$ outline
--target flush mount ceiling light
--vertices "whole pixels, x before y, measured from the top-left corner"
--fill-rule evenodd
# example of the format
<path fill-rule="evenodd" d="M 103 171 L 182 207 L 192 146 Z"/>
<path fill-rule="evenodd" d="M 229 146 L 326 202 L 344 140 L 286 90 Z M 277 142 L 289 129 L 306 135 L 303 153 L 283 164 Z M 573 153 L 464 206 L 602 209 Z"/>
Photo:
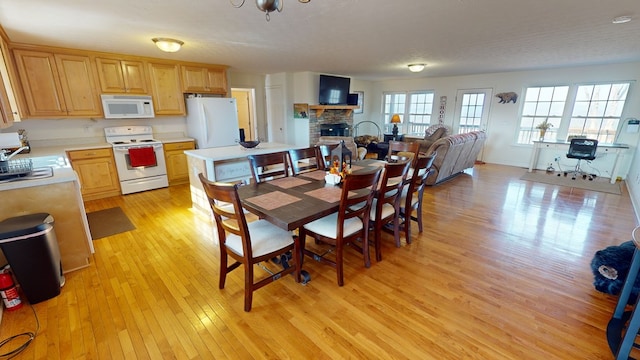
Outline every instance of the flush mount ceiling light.
<path fill-rule="evenodd" d="M 160 50 L 167 52 L 177 52 L 181 47 L 184 43 L 183 41 L 175 39 L 167 38 L 153 38 L 152 40 Z"/>
<path fill-rule="evenodd" d="M 632 18 L 631 16 L 618 16 L 620 17 L 615 17 L 612 21 L 613 24 L 621 24 L 629 22 L 633 19 Z"/>
<path fill-rule="evenodd" d="M 283 8 L 283 0 L 256 0 L 256 5 L 259 10 L 265 12 L 266 16 L 266 20 L 269 21 L 270 19 L 270 12 L 276 11 L 281 12 Z M 239 8 L 243 6 L 246 0 L 241 0 L 237 5 L 233 0 L 229 0 L 234 7 Z M 310 0 L 297 0 L 301 3 L 306 3 L 310 2 Z"/>
<path fill-rule="evenodd" d="M 420 72 L 424 69 L 426 65 L 424 64 L 409 64 L 408 67 L 411 72 Z"/>

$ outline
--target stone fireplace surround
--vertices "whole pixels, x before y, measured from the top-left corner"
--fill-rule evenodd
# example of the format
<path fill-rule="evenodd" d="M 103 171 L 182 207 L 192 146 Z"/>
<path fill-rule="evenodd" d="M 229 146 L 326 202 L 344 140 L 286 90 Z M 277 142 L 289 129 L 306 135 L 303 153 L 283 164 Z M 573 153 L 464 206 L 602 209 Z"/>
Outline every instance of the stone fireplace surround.
<path fill-rule="evenodd" d="M 309 142 L 310 146 L 314 146 L 319 141 L 321 125 L 332 124 L 347 123 L 349 130 L 349 136 L 353 136 L 353 115 L 351 111 L 347 110 L 325 110 L 318 118 L 315 111 L 311 111 L 309 115 Z"/>

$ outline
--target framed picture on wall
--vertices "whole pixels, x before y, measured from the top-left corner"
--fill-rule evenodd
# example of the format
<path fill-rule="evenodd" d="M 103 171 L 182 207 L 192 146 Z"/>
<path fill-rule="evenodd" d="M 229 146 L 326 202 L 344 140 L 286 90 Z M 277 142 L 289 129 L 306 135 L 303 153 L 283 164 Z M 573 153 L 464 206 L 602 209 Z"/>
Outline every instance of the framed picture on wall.
<path fill-rule="evenodd" d="M 353 93 L 357 94 L 358 96 L 358 98 L 357 105 L 360 107 L 356 109 L 355 108 L 353 112 L 357 114 L 363 113 L 364 99 L 364 92 L 362 91 L 354 91 Z"/>
<path fill-rule="evenodd" d="M 294 105 L 294 119 L 308 119 L 309 117 L 309 105 L 305 103 L 297 103 L 295 104 Z"/>

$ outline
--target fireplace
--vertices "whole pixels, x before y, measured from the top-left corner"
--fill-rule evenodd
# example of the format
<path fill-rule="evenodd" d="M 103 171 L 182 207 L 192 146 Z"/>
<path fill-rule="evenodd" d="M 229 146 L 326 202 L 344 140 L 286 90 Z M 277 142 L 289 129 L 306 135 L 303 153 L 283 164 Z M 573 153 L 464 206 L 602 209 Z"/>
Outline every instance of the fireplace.
<path fill-rule="evenodd" d="M 333 124 L 320 124 L 320 136 L 350 136 L 350 126 L 346 123 L 337 123 Z"/>

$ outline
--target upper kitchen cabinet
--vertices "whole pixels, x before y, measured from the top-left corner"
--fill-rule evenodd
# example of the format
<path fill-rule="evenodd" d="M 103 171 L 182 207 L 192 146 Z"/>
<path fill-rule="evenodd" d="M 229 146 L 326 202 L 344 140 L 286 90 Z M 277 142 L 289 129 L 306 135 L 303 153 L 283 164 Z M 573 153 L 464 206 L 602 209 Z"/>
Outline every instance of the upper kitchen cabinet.
<path fill-rule="evenodd" d="M 14 49 L 14 55 L 19 78 L 24 92 L 24 98 L 27 107 L 28 117 L 102 116 L 102 110 L 101 103 L 95 82 L 93 69 L 89 57 L 85 56 L 69 54 L 56 54 L 48 52 L 20 49 Z"/>
<path fill-rule="evenodd" d="M 97 88 L 90 58 L 86 56 L 55 54 L 56 64 L 59 70 L 59 74 L 66 106 L 67 114 L 77 116 L 102 116 L 103 113 L 101 100 Z"/>
<path fill-rule="evenodd" d="M 154 105 L 154 110 L 156 115 L 185 115 L 185 103 L 181 85 L 179 67 L 178 63 L 148 62 L 148 69 L 151 89 Z"/>
<path fill-rule="evenodd" d="M 18 112 L 17 102 L 16 101 L 8 72 L 8 68 L 7 64 L 8 56 L 5 54 L 9 54 L 4 40 L 0 38 L 0 115 L 0 128 L 8 127 L 12 125 L 14 121 L 18 121 L 20 120 Z"/>
<path fill-rule="evenodd" d="M 0 77 L 0 128 L 11 126 L 13 122 L 13 114 L 12 109 L 9 103 L 8 96 L 4 84 L 2 77 Z"/>
<path fill-rule="evenodd" d="M 204 93 L 219 94 L 226 97 L 227 91 L 226 66 L 213 66 L 181 65 L 181 71 L 183 88 L 181 89 L 186 93 Z"/>
<path fill-rule="evenodd" d="M 95 60 L 101 89 L 103 93 L 118 93 L 141 94 L 148 94 L 148 88 L 146 78 L 144 63 L 141 61 L 125 60 L 97 57 Z"/>

